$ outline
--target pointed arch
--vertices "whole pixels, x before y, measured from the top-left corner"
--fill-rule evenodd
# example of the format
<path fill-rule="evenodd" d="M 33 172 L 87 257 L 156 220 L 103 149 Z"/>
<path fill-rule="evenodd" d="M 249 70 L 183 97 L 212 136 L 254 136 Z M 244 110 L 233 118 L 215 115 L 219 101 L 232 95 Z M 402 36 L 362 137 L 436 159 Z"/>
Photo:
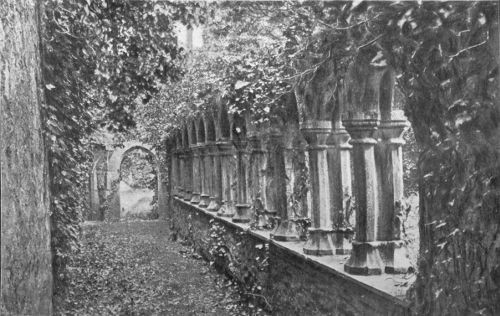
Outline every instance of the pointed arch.
<path fill-rule="evenodd" d="M 206 140 L 205 126 L 203 118 L 201 118 L 198 120 L 197 129 L 197 142 L 200 143 L 204 143 Z"/>
<path fill-rule="evenodd" d="M 221 138 L 227 139 L 230 138 L 231 134 L 231 127 L 229 117 L 227 110 L 223 107 L 221 107 L 220 114 L 220 122 L 219 120 L 221 134 Z"/>
<path fill-rule="evenodd" d="M 379 104 L 380 116 L 382 121 L 386 121 L 391 119 L 391 114 L 393 106 L 394 92 L 395 77 L 393 69 L 388 69 L 383 75 L 380 82 L 379 95 Z"/>
<path fill-rule="evenodd" d="M 191 121 L 189 124 L 189 130 L 190 142 L 189 142 L 191 146 L 196 145 L 197 143 L 197 137 L 196 126 L 195 121 Z"/>
<path fill-rule="evenodd" d="M 206 117 L 206 141 L 214 141 L 216 140 L 215 125 L 213 118 L 211 114 L 207 114 Z"/>
<path fill-rule="evenodd" d="M 234 113 L 231 128 L 231 138 L 233 139 L 246 137 L 247 128 L 245 118 L 241 115 Z"/>
<path fill-rule="evenodd" d="M 182 140 L 183 146 L 184 148 L 188 148 L 190 144 L 189 143 L 188 128 L 189 127 L 185 126 L 183 128 Z"/>

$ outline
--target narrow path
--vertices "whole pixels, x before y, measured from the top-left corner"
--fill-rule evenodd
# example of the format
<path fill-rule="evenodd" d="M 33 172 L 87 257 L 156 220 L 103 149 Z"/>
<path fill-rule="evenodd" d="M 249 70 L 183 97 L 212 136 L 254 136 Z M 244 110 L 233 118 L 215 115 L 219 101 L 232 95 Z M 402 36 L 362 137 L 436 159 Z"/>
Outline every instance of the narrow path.
<path fill-rule="evenodd" d="M 86 223 L 83 228 L 82 245 L 81 252 L 72 259 L 70 267 L 69 283 L 65 293 L 58 294 L 55 298 L 55 315 L 265 315 L 257 309 L 244 304 L 235 286 L 223 276 L 218 274 L 202 259 L 180 243 L 169 240 L 170 232 L 165 221 L 135 221 L 115 223 Z"/>

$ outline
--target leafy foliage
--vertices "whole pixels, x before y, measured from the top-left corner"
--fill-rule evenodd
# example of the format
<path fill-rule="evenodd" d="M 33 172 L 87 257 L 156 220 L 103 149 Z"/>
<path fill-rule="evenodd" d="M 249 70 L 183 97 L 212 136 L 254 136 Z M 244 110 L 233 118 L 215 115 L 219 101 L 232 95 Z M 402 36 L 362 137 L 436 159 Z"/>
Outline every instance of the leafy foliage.
<path fill-rule="evenodd" d="M 42 67 L 45 97 L 44 115 L 46 123 L 44 129 L 48 151 L 50 174 L 50 186 L 52 194 L 52 244 L 56 281 L 64 279 L 64 267 L 71 249 L 77 247 L 78 225 L 81 219 L 82 207 L 85 207 L 88 186 L 85 179 L 88 172 L 90 134 L 97 126 L 104 125 L 113 130 L 121 130 L 133 125 L 132 112 L 136 99 L 146 101 L 159 89 L 159 85 L 178 78 L 182 72 L 177 60 L 183 55 L 176 43 L 173 30 L 173 21 L 195 22 L 196 11 L 200 7 L 195 3 L 185 4 L 160 1 L 132 1 L 98 0 L 79 1 L 65 0 L 45 0 L 43 4 Z"/>
<path fill-rule="evenodd" d="M 120 169 L 121 173 L 121 179 L 133 188 L 148 188 L 153 190 L 157 188 L 157 180 L 156 171 L 154 167 L 151 155 L 147 152 L 142 150 L 134 150 L 126 155 L 123 159 Z"/>

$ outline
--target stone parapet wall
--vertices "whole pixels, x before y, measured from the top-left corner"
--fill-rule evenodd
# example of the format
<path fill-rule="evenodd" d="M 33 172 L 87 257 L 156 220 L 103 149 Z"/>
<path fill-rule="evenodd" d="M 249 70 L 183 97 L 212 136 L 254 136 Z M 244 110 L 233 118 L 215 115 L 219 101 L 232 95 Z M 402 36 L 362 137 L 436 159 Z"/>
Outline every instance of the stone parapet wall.
<path fill-rule="evenodd" d="M 403 299 L 407 289 L 398 285 L 404 283 L 404 277 L 393 276 L 389 281 L 387 275 L 365 276 L 349 276 L 343 269 L 343 261 L 348 257 L 330 256 L 323 257 L 309 256 L 302 253 L 303 241 L 289 242 L 282 242 L 271 240 L 269 231 L 259 230 L 251 230 L 248 224 L 232 222 L 230 218 L 224 218 L 177 198 L 173 198 L 168 216 L 173 229 L 181 238 L 190 242 L 194 249 L 206 259 L 212 262 L 218 270 L 225 273 L 239 282 L 243 291 L 252 296 L 262 305 L 278 315 L 411 315 L 409 303 Z"/>

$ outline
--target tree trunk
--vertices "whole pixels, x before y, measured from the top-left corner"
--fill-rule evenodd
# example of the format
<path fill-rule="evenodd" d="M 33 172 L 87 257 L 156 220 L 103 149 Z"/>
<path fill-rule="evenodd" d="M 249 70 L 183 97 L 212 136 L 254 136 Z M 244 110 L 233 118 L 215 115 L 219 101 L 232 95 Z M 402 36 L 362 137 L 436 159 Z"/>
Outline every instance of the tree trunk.
<path fill-rule="evenodd" d="M 52 279 L 49 216 L 49 194 L 47 178 L 48 168 L 42 132 L 41 109 L 41 95 L 39 31 L 39 2 L 32 0 L 2 0 L 0 7 L 0 58 L 1 160 L 1 299 L 0 315 L 50 315 L 52 311 Z"/>

